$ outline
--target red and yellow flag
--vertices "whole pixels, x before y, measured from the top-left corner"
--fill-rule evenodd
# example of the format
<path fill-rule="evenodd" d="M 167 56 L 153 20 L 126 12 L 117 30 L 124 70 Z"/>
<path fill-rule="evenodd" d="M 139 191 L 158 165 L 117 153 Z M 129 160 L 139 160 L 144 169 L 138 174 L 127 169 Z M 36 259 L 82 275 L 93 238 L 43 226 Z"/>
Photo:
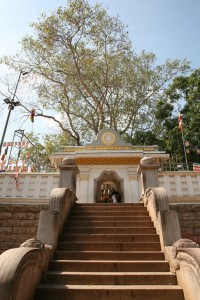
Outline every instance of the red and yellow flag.
<path fill-rule="evenodd" d="M 29 117 L 32 123 L 34 122 L 35 113 L 35 109 L 32 109 Z"/>
<path fill-rule="evenodd" d="M 183 129 L 183 118 L 181 113 L 179 113 L 178 118 L 178 123 L 179 129 L 182 133 Z"/>
<path fill-rule="evenodd" d="M 1 161 L 5 161 L 4 160 L 6 156 L 8 151 L 8 147 L 7 146 L 4 152 L 1 156 Z"/>

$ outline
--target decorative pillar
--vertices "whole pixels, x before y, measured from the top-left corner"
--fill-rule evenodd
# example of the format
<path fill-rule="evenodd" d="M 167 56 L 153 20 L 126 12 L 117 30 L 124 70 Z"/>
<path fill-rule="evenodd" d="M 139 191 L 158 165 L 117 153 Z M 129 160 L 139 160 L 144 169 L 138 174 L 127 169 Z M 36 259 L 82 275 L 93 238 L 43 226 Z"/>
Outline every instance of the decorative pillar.
<path fill-rule="evenodd" d="M 79 198 L 79 203 L 87 203 L 92 201 L 93 203 L 93 198 L 92 193 L 89 193 L 88 186 L 88 182 L 89 176 L 90 175 L 81 173 L 79 177 L 80 181 L 79 182 L 80 185 L 78 186 L 80 187 L 79 191 L 78 200 Z"/>
<path fill-rule="evenodd" d="M 150 187 L 158 187 L 158 170 L 160 166 L 160 164 L 155 163 L 154 159 L 152 157 L 146 156 L 140 160 L 140 165 L 137 171 L 137 175 L 140 176 L 141 176 L 141 183 L 142 195 L 144 195 L 145 190 Z"/>
<path fill-rule="evenodd" d="M 60 172 L 59 185 L 60 189 L 61 187 L 65 187 L 70 189 L 75 196 L 76 194 L 76 179 L 77 175 L 79 172 L 75 159 L 71 157 L 67 157 L 63 159 L 62 163 L 63 164 L 59 166 Z"/>
<path fill-rule="evenodd" d="M 130 193 L 129 197 L 127 198 L 128 195 L 126 195 L 126 202 L 132 202 L 136 203 L 139 202 L 139 194 L 137 174 L 137 167 L 135 166 L 127 166 L 127 171 L 128 177 L 127 184 L 128 182 L 128 187 L 124 186 L 125 191 L 125 193 L 127 189 L 128 189 Z"/>
<path fill-rule="evenodd" d="M 133 175 L 129 175 L 130 192 L 131 194 L 130 201 L 127 202 L 129 202 L 138 203 L 139 201 L 139 193 L 138 188 L 137 175 L 135 174 L 131 174 Z"/>

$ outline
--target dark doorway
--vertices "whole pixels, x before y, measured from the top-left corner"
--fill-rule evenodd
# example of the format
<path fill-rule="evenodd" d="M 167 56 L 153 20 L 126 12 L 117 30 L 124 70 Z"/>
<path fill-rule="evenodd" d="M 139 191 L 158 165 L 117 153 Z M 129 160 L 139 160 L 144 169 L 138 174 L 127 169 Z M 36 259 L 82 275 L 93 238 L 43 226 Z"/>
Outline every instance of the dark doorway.
<path fill-rule="evenodd" d="M 115 190 L 118 191 L 121 195 L 122 203 L 123 201 L 124 188 L 123 179 L 119 177 L 117 173 L 114 171 L 105 171 L 101 173 L 101 175 L 95 180 L 94 189 L 94 195 L 96 195 L 96 202 L 101 203 L 108 203 L 113 201 L 110 199 L 110 195 L 114 189 Z"/>

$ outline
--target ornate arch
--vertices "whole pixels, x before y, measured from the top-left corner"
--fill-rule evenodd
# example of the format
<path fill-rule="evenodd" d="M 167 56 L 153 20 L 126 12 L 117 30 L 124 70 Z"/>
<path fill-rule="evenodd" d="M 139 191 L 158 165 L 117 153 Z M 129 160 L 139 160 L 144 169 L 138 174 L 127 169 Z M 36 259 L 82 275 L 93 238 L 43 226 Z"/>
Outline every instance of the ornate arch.
<path fill-rule="evenodd" d="M 121 195 L 122 200 L 123 202 L 124 188 L 124 179 L 120 177 L 119 176 L 116 171 L 112 170 L 108 171 L 102 171 L 100 175 L 95 179 L 94 180 L 94 188 L 95 202 L 100 202 L 101 200 L 101 188 L 103 184 L 107 182 L 112 183 L 113 183 L 113 187 L 114 185 Z"/>

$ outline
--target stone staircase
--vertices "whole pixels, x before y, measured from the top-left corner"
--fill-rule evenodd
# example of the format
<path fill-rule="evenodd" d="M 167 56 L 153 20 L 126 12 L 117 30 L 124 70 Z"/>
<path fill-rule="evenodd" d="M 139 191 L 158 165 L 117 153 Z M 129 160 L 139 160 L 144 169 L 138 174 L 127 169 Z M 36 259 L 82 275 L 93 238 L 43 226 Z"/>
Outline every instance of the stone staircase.
<path fill-rule="evenodd" d="M 135 204 L 77 204 L 72 210 L 63 230 L 54 259 L 50 262 L 49 269 L 36 291 L 35 300 L 65 300 L 127 300 L 131 299 L 138 300 L 151 300 L 155 299 L 164 300 L 184 300 L 183 291 L 177 284 L 176 276 L 169 271 L 169 264 L 165 261 L 163 252 L 161 251 L 159 237 L 156 233 L 155 229 L 146 209 L 141 203 Z"/>

